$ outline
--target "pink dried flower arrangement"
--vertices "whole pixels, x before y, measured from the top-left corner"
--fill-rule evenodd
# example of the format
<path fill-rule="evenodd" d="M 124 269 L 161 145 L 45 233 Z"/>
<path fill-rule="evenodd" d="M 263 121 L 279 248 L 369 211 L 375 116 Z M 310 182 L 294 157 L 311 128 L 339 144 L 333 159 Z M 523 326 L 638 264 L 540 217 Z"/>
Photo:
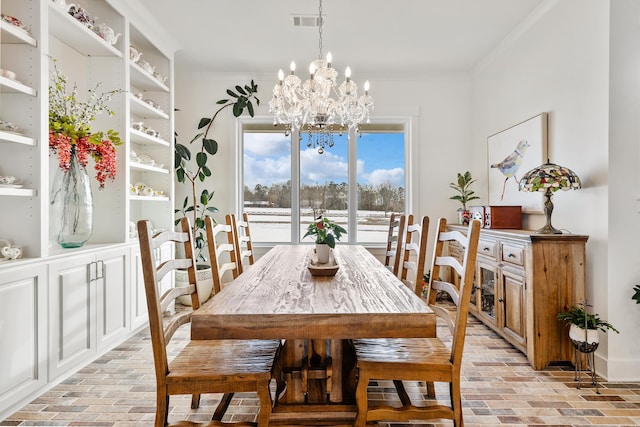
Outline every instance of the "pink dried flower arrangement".
<path fill-rule="evenodd" d="M 83 168 L 87 166 L 90 157 L 95 161 L 96 178 L 102 190 L 107 179 L 114 180 L 117 172 L 116 146 L 122 144 L 117 132 L 109 129 L 106 134 L 102 131 L 92 132 L 91 123 L 99 113 L 105 111 L 110 115 L 115 115 L 107 106 L 113 95 L 123 90 L 115 90 L 98 94 L 97 90 L 102 84 L 97 84 L 95 89 L 89 91 L 89 97 L 86 102 L 82 102 L 77 99 L 77 86 L 75 82 L 70 92 L 67 89 L 68 78 L 58 68 L 55 60 L 53 59 L 52 82 L 49 88 L 49 145 L 50 153 L 57 154 L 60 169 L 68 171 L 72 155 L 77 156 L 79 162 Z"/>

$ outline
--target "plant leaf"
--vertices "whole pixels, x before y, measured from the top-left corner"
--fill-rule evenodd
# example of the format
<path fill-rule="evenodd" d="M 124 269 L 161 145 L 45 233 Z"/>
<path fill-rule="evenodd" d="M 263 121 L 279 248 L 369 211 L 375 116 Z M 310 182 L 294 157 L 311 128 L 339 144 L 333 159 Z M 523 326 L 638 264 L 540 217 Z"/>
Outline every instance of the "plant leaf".
<path fill-rule="evenodd" d="M 252 104 L 251 101 L 248 101 L 247 104 L 247 108 L 248 112 L 251 117 L 254 117 L 254 109 Z"/>
<path fill-rule="evenodd" d="M 241 86 L 237 85 L 236 84 L 235 88 L 237 92 L 241 94 L 246 96 L 247 95 L 247 91 L 246 93 L 245 91 Z"/>
<path fill-rule="evenodd" d="M 198 125 L 198 129 L 201 129 L 208 125 L 211 121 L 211 119 L 209 118 L 201 118 Z"/>
<path fill-rule="evenodd" d="M 185 146 L 181 144 L 176 144 L 174 150 L 180 157 L 185 159 L 190 161 L 191 157 L 191 153 L 189 149 Z"/>
<path fill-rule="evenodd" d="M 204 152 L 198 152 L 196 156 L 196 162 L 199 168 L 201 168 L 206 165 L 207 161 L 207 154 Z"/>
<path fill-rule="evenodd" d="M 228 100 L 230 99 L 222 99 L 216 102 L 218 103 L 215 104 L 225 104 L 230 101 Z"/>
<path fill-rule="evenodd" d="M 239 98 L 239 95 L 233 92 L 232 90 L 228 89 L 227 90 L 227 94 L 235 98 Z"/>
<path fill-rule="evenodd" d="M 214 155 L 217 153 L 218 149 L 218 144 L 215 140 L 211 139 L 208 139 L 204 138 L 203 141 L 203 145 L 205 149 L 209 154 Z"/>

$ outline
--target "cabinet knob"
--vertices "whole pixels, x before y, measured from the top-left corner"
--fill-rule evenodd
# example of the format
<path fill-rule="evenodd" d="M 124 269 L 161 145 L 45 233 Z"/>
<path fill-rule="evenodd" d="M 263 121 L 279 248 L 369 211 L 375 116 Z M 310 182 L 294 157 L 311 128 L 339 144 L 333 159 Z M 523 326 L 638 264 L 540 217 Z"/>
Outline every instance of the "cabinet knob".
<path fill-rule="evenodd" d="M 502 302 L 500 303 L 504 302 L 503 298 L 499 298 L 498 301 L 498 302 Z"/>
<path fill-rule="evenodd" d="M 509 258 L 513 258 L 516 256 L 512 253 L 510 253 L 506 256 Z"/>
<path fill-rule="evenodd" d="M 483 246 L 483 251 L 488 251 L 491 249 L 489 247 L 485 246 L 484 248 Z"/>

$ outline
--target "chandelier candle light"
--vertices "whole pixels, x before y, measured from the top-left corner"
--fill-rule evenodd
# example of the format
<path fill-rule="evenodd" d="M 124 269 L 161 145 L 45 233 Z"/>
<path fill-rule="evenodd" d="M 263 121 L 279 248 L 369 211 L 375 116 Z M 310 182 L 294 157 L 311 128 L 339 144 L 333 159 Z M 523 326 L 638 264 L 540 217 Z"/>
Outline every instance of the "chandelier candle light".
<path fill-rule="evenodd" d="M 333 133 L 337 131 L 341 134 L 344 127 L 360 133 L 360 124 L 364 121 L 369 122 L 369 115 L 373 108 L 373 99 L 369 94 L 369 81 L 364 82 L 364 95 L 358 98 L 358 87 L 351 79 L 351 68 L 345 67 L 345 81 L 338 86 L 336 80 L 338 73 L 332 66 L 332 57 L 330 51 L 323 60 L 322 49 L 322 30 L 324 23 L 322 15 L 322 0 L 319 1 L 319 57 L 309 65 L 310 78 L 304 82 L 295 74 L 296 64 L 292 61 L 290 67 L 291 73 L 285 77 L 281 68 L 278 74 L 279 81 L 273 89 L 273 96 L 269 104 L 269 110 L 274 116 L 274 125 L 281 124 L 285 126 L 285 135 L 289 135 L 292 131 L 308 132 L 308 141 L 307 146 L 317 148 L 320 154 L 334 145 Z"/>
<path fill-rule="evenodd" d="M 581 182 L 578 176 L 570 169 L 551 163 L 548 159 L 547 162 L 526 173 L 519 182 L 519 187 L 520 191 L 545 192 L 544 212 L 546 217 L 546 225 L 535 232 L 541 234 L 562 234 L 562 231 L 555 228 L 551 225 L 551 216 L 554 207 L 551 198 L 552 194 L 558 190 L 562 190 L 566 191 L 581 188 Z"/>

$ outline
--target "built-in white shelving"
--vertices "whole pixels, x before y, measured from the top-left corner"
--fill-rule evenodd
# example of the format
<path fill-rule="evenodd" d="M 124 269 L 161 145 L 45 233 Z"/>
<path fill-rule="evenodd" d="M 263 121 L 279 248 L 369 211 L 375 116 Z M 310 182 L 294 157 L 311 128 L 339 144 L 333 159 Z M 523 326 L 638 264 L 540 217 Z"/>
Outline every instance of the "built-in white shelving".
<path fill-rule="evenodd" d="M 159 145 L 169 147 L 170 143 L 160 138 L 150 135 L 138 130 L 134 129 L 129 130 L 132 142 L 144 145 Z"/>
<path fill-rule="evenodd" d="M 14 25 L 8 23 L 4 21 L 0 21 L 0 28 L 1 34 L 0 36 L 3 44 L 17 44 L 24 43 L 36 47 L 38 41 L 25 30 Z"/>
<path fill-rule="evenodd" d="M 0 131 L 0 142 L 14 143 L 27 145 L 32 146 L 36 146 L 36 139 L 28 137 L 23 135 L 10 132 Z"/>
<path fill-rule="evenodd" d="M 108 56 L 123 57 L 122 53 L 115 47 L 108 43 L 85 25 L 70 15 L 63 9 L 50 2 L 49 11 L 49 18 L 50 34 L 69 46 L 76 50 L 83 55 L 90 56 Z"/>
<path fill-rule="evenodd" d="M 165 112 L 158 109 L 146 102 L 132 95 L 131 94 L 129 98 L 130 102 L 131 113 L 143 119 L 169 119 L 169 115 Z"/>
<path fill-rule="evenodd" d="M 7 93 L 20 93 L 32 96 L 36 96 L 37 92 L 35 88 L 30 87 L 19 81 L 10 79 L 4 76 L 0 76 L 0 91 Z"/>

